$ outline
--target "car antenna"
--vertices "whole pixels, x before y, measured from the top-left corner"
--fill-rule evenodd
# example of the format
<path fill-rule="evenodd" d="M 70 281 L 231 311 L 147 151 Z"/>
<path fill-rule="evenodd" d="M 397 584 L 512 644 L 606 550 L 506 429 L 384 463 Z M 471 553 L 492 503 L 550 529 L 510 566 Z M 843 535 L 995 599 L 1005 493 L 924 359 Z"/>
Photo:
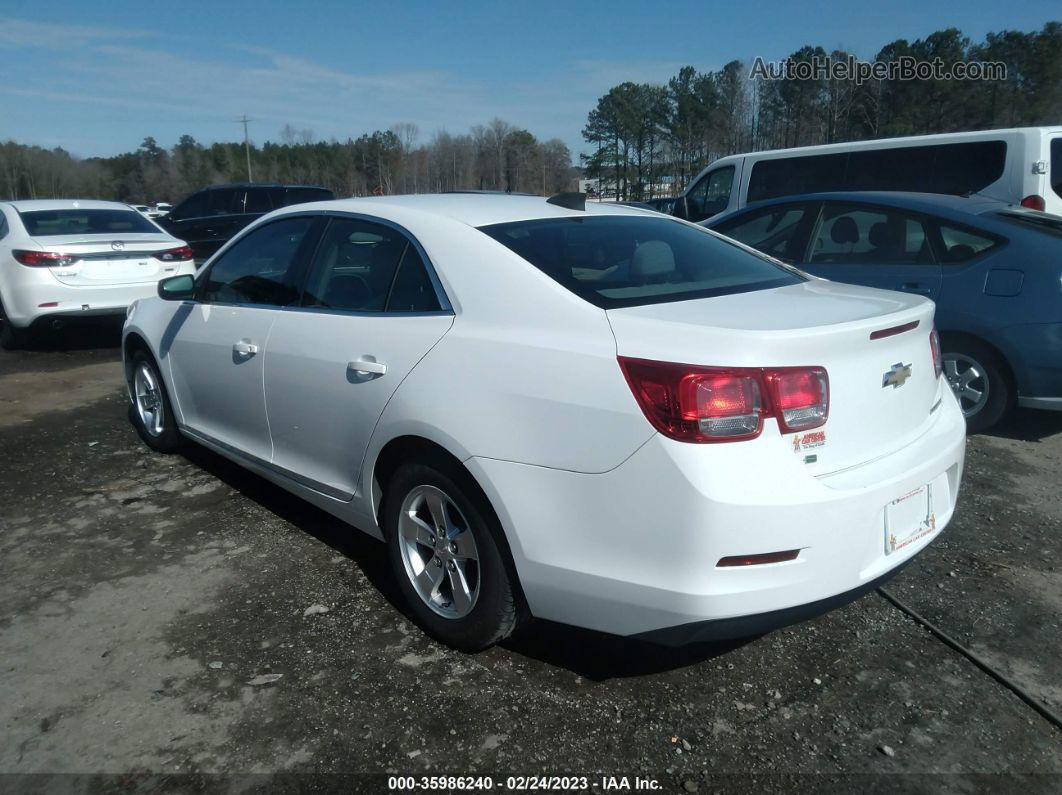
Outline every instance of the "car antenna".
<path fill-rule="evenodd" d="M 572 210 L 585 211 L 586 194 L 581 192 L 562 192 L 549 197 L 546 201 L 549 203 Z"/>

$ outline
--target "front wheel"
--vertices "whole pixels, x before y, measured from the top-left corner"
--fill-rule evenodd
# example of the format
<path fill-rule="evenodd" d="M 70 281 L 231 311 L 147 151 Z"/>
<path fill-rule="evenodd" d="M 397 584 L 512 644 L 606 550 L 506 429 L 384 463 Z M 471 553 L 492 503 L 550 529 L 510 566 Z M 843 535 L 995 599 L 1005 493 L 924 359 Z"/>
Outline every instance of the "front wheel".
<path fill-rule="evenodd" d="M 943 373 L 949 386 L 958 400 L 970 432 L 982 432 L 996 424 L 1010 408 L 1013 402 L 1013 390 L 1003 364 L 998 355 L 985 346 L 969 341 L 944 345 L 943 360 Z"/>
<path fill-rule="evenodd" d="M 147 446 L 158 452 L 167 453 L 175 452 L 180 446 L 180 437 L 166 389 L 153 358 L 144 351 L 138 351 L 132 356 L 131 403 L 129 411 L 130 420 Z"/>
<path fill-rule="evenodd" d="M 392 568 L 409 609 L 422 628 L 442 642 L 463 651 L 479 651 L 507 637 L 515 629 L 519 618 L 518 599 L 500 535 L 502 530 L 485 499 L 466 473 L 441 461 L 430 464 L 405 464 L 395 472 L 386 491 L 383 521 Z"/>

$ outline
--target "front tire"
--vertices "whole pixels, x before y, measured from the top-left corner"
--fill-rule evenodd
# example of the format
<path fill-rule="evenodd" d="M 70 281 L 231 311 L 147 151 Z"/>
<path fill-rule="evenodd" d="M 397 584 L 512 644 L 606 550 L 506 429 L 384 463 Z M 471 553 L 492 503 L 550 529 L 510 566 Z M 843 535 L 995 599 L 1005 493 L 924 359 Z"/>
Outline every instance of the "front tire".
<path fill-rule="evenodd" d="M 1002 360 L 994 351 L 982 344 L 969 340 L 949 343 L 945 341 L 943 355 L 943 373 L 949 385 L 959 402 L 967 424 L 967 430 L 972 433 L 982 432 L 992 427 L 1009 411 L 1014 401 L 1014 390 Z"/>
<path fill-rule="evenodd" d="M 155 361 L 147 352 L 141 350 L 134 353 L 131 363 L 132 372 L 130 386 L 132 401 L 129 411 L 130 420 L 146 445 L 157 452 L 172 453 L 180 447 L 181 438 L 178 430 L 169 397 Z"/>
<path fill-rule="evenodd" d="M 390 561 L 401 592 L 415 620 L 429 634 L 445 644 L 466 652 L 480 651 L 509 636 L 518 625 L 519 615 L 515 576 L 511 574 L 498 520 L 469 475 L 458 467 L 440 460 L 429 464 L 411 463 L 401 466 L 392 477 L 385 493 L 383 521 Z"/>

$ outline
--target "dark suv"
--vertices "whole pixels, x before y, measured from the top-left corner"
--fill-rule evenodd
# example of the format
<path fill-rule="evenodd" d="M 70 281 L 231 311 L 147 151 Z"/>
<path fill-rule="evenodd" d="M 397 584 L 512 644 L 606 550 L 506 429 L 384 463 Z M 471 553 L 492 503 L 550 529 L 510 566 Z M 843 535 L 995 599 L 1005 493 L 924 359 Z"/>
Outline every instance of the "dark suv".
<path fill-rule="evenodd" d="M 204 261 L 246 225 L 272 210 L 300 203 L 335 199 L 332 191 L 322 187 L 310 186 L 254 183 L 211 186 L 190 195 L 172 209 L 168 215 L 157 219 L 157 223 L 176 237 L 187 242 L 192 249 L 197 262 Z"/>

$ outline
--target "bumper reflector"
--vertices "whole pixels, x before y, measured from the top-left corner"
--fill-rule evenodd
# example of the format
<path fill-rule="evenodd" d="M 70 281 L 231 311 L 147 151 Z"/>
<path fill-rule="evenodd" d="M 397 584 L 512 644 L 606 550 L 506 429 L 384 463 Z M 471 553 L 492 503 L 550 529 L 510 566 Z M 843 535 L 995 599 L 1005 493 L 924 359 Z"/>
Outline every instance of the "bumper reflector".
<path fill-rule="evenodd" d="M 719 567 L 737 567 L 791 561 L 798 557 L 800 550 L 792 550 L 749 555 L 731 556 L 721 558 L 715 566 Z"/>

